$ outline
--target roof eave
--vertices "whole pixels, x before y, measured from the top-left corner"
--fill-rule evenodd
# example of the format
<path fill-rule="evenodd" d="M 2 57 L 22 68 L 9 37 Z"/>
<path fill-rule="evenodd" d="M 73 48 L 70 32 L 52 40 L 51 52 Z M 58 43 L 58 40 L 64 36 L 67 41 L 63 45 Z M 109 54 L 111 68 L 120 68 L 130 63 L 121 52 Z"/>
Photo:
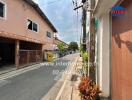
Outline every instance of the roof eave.
<path fill-rule="evenodd" d="M 50 21 L 40 8 L 38 5 L 38 3 L 37 5 L 34 1 L 30 0 L 25 0 L 25 2 L 26 2 L 34 8 L 35 8 L 35 9 L 39 14 L 47 23 L 48 25 L 49 23 L 50 28 L 55 32 L 57 32 L 57 30 Z"/>
<path fill-rule="evenodd" d="M 106 13 L 110 11 L 111 9 L 119 0 L 98 0 L 98 3 L 95 9 L 94 10 L 93 14 L 95 17 L 99 17 L 104 13 Z"/>

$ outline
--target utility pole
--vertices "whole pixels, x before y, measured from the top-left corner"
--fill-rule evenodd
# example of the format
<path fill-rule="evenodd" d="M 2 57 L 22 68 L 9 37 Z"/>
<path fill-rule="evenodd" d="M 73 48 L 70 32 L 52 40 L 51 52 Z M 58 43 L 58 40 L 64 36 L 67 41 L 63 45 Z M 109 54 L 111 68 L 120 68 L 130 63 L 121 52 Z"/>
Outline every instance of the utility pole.
<path fill-rule="evenodd" d="M 82 10 L 82 22 L 83 32 L 82 36 L 83 34 L 82 39 L 83 39 L 82 42 L 83 42 L 82 45 L 83 53 L 86 52 L 86 20 L 87 14 L 85 6 L 84 6 L 86 2 L 86 0 L 82 0 L 83 5 L 77 7 L 73 10 L 79 10 L 77 9 L 82 8 L 83 12 Z M 85 72 L 87 73 L 85 73 L 87 77 L 88 73 L 88 66 L 87 62 L 83 62 L 86 63 L 84 67 L 86 67 Z"/>
<path fill-rule="evenodd" d="M 96 35 L 95 26 L 95 18 L 93 16 L 93 12 L 91 12 L 90 15 L 90 48 L 89 52 L 90 50 L 89 57 L 90 64 L 89 69 L 89 74 L 90 78 L 94 80 L 95 81 L 96 80 L 95 73 L 96 67 L 94 63 L 95 61 L 95 39 Z M 95 1 L 93 0 L 91 0 L 91 7 L 90 5 L 91 9 L 94 9 Z"/>
<path fill-rule="evenodd" d="M 82 20 L 83 30 L 83 50 L 85 53 L 86 49 L 86 11 L 84 7 L 83 10 L 83 14 L 82 18 L 83 22 Z"/>
<path fill-rule="evenodd" d="M 86 0 L 82 0 L 83 5 L 80 6 L 79 6 L 75 8 L 74 9 L 74 10 L 78 10 L 80 8 L 84 9 L 83 10 L 82 15 L 82 19 L 83 33 L 83 44 L 82 42 L 83 48 L 83 52 L 87 51 L 86 50 L 86 17 L 87 13 L 86 15 L 86 9 L 83 7 L 85 6 L 83 6 L 86 2 Z"/>

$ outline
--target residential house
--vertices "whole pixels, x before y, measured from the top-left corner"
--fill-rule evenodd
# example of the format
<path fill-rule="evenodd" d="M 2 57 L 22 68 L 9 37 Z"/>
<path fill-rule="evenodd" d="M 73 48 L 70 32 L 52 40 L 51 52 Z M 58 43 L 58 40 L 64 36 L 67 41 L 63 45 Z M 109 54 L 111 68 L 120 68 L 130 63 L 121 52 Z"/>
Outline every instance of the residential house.
<path fill-rule="evenodd" d="M 131 82 L 132 84 L 132 77 L 131 79 L 132 73 L 131 74 L 132 66 L 132 61 L 131 63 L 132 55 L 132 13 L 131 15 L 132 9 L 132 1 L 130 0 L 95 0 L 95 6 L 92 13 L 93 13 L 93 18 L 95 18 L 98 22 L 98 26 L 96 30 L 95 29 L 96 35 L 96 66 L 97 69 L 96 74 L 96 80 L 99 85 L 102 92 L 102 97 L 105 98 L 112 100 L 131 100 L 132 98 L 132 87 Z M 125 13 L 124 11 L 123 16 L 113 16 L 112 13 L 112 8 L 117 6 L 120 6 L 124 8 L 125 8 Z M 120 10 L 117 9 L 119 12 Z"/>
<path fill-rule="evenodd" d="M 31 0 L 0 0 L 0 61 L 1 65 L 0 66 L 11 64 L 15 65 L 17 67 L 15 68 L 20 68 L 24 65 L 26 65 L 30 63 L 39 62 L 43 60 L 43 51 L 52 49 L 53 41 L 53 36 L 57 31 L 56 29 L 46 16 L 42 11 L 38 5 Z"/>
<path fill-rule="evenodd" d="M 61 52 L 58 47 L 59 44 L 63 44 L 64 48 L 64 49 L 68 49 L 69 45 L 63 41 L 59 39 L 56 37 L 54 39 L 54 50 L 55 48 L 54 54 L 55 58 L 57 58 L 61 56 Z M 67 54 L 68 54 L 68 51 L 64 52 Z"/>
<path fill-rule="evenodd" d="M 60 42 L 61 43 L 64 45 L 64 49 L 65 47 L 67 49 L 69 46 L 67 43 L 61 40 L 56 37 L 54 40 L 54 42 L 57 46 Z"/>

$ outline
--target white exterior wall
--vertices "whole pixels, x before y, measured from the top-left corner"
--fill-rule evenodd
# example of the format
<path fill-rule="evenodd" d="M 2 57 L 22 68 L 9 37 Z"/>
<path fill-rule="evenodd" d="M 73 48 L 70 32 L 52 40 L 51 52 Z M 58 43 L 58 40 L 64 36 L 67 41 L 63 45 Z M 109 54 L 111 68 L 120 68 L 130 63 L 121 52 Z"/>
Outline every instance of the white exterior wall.
<path fill-rule="evenodd" d="M 96 61 L 98 66 L 97 67 L 97 72 L 95 73 L 99 74 L 97 76 L 97 81 L 100 87 L 102 92 L 103 92 L 104 96 L 107 97 L 110 95 L 110 69 L 109 71 L 110 67 L 110 28 L 109 17 L 109 13 L 105 13 L 100 19 L 99 17 L 99 27 L 97 33 L 97 57 Z"/>
<path fill-rule="evenodd" d="M 119 0 L 96 0 L 96 5 L 93 16 L 99 19 L 99 27 L 97 33 L 96 52 L 97 53 L 96 62 L 98 66 L 97 67 L 97 72 L 96 70 L 97 75 L 96 78 L 97 76 L 97 81 L 103 93 L 102 97 L 106 97 L 110 96 L 110 74 L 111 60 L 110 56 L 111 58 L 110 51 L 111 53 L 110 49 L 111 51 L 110 45 L 111 37 L 110 39 L 111 34 L 110 36 L 111 28 L 110 30 L 111 26 L 110 19 L 109 13 L 111 9 Z"/>

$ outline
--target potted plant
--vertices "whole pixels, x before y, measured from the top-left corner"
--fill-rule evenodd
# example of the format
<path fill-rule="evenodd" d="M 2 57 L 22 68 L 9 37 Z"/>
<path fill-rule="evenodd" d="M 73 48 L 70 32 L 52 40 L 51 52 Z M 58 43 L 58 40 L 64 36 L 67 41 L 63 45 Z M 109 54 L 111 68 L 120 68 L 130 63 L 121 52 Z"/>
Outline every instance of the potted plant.
<path fill-rule="evenodd" d="M 99 93 L 101 93 L 101 90 L 100 92 L 99 88 L 94 81 L 92 81 L 89 77 L 83 76 L 81 77 L 81 81 L 78 88 L 79 88 L 80 96 L 81 96 L 81 100 L 101 100 L 97 97 L 99 97 Z"/>

